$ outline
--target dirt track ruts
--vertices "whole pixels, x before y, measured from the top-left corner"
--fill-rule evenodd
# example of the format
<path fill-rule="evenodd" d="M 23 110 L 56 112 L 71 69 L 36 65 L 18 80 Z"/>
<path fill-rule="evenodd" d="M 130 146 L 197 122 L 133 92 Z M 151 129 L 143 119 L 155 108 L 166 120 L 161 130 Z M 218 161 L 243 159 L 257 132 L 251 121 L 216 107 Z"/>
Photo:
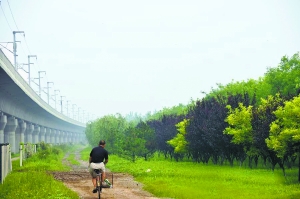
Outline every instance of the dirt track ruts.
<path fill-rule="evenodd" d="M 79 158 L 79 150 L 75 154 L 76 160 L 80 162 L 80 165 L 72 165 L 67 161 L 68 153 L 63 160 L 63 164 L 67 164 L 72 167 L 71 171 L 65 172 L 53 172 L 53 176 L 58 180 L 62 181 L 66 186 L 78 194 L 80 199 L 92 199 L 97 198 L 97 194 L 92 193 L 93 186 L 90 175 L 88 171 L 88 161 L 81 161 Z M 147 192 L 142 189 L 143 185 L 141 183 L 134 181 L 133 177 L 127 174 L 121 173 L 111 173 L 108 169 L 107 173 L 107 177 L 111 182 L 113 174 L 113 188 L 106 188 L 102 190 L 101 198 L 106 199 L 160 199 L 155 197 L 151 194 Z"/>

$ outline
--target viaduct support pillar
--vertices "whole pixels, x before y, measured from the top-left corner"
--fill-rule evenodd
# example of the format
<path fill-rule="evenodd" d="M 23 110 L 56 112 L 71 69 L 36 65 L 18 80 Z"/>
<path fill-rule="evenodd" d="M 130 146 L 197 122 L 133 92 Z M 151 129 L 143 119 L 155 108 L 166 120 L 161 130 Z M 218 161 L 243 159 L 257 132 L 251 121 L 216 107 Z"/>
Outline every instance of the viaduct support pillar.
<path fill-rule="evenodd" d="M 60 144 L 60 135 L 61 133 L 58 129 L 55 136 L 55 142 L 56 144 Z"/>
<path fill-rule="evenodd" d="M 30 123 L 27 125 L 27 126 L 25 134 L 25 142 L 28 143 L 33 143 L 33 139 L 32 134 L 34 130 L 34 125 Z"/>
<path fill-rule="evenodd" d="M 65 132 L 61 131 L 60 132 L 59 142 L 60 144 L 64 143 L 64 136 Z"/>
<path fill-rule="evenodd" d="M 46 130 L 45 139 L 46 144 L 47 143 L 51 143 L 51 138 L 50 140 L 51 136 L 52 133 L 50 128 L 47 128 Z"/>
<path fill-rule="evenodd" d="M 81 143 L 80 142 L 84 143 L 84 140 L 82 138 L 81 140 L 80 133 L 76 133 L 76 139 L 77 143 Z"/>
<path fill-rule="evenodd" d="M 76 133 L 74 132 L 72 133 L 71 134 L 71 141 L 72 143 L 76 143 Z"/>
<path fill-rule="evenodd" d="M 19 120 L 18 127 L 16 129 L 16 136 L 15 134 L 16 138 L 16 143 L 15 150 L 18 151 L 19 151 L 20 143 L 24 143 L 24 133 L 26 129 L 26 124 L 22 119 L 20 122 Z"/>
<path fill-rule="evenodd" d="M 45 127 L 41 127 L 40 130 L 39 142 L 45 142 L 45 140 L 46 128 Z"/>
<path fill-rule="evenodd" d="M 39 140 L 40 127 L 37 125 L 34 126 L 33 135 L 33 143 L 36 144 L 40 141 Z"/>
<path fill-rule="evenodd" d="M 71 132 L 66 132 L 65 138 L 65 142 L 68 143 L 72 142 L 71 141 Z"/>
<path fill-rule="evenodd" d="M 64 142 L 64 143 L 68 143 L 68 139 L 69 133 L 68 132 L 64 132 L 64 138 L 63 136 Z"/>
<path fill-rule="evenodd" d="M 13 117 L 9 117 L 7 123 L 7 124 L 4 130 L 4 141 L 5 143 L 9 143 L 11 147 L 11 152 L 16 153 L 17 151 L 15 150 L 16 146 L 15 139 L 15 132 L 18 125 L 18 120 Z"/>
<path fill-rule="evenodd" d="M 52 134 L 51 132 L 51 138 L 50 136 L 51 140 L 50 142 L 53 144 L 56 144 L 55 139 L 57 131 L 54 129 L 51 130 Z"/>
<path fill-rule="evenodd" d="M 7 116 L 5 115 L 2 114 L 4 113 L 0 113 L 0 143 L 4 143 L 4 131 L 5 127 L 7 124 Z"/>

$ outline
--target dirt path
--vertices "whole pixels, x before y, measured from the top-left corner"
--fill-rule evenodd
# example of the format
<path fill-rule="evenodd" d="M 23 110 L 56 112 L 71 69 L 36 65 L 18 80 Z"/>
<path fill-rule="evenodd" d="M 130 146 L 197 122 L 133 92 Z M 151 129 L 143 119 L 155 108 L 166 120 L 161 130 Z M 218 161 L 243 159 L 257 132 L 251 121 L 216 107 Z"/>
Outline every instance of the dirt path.
<path fill-rule="evenodd" d="M 97 194 L 92 193 L 93 186 L 90 175 L 87 168 L 88 166 L 88 162 L 79 160 L 79 152 L 74 153 L 76 158 L 80 163 L 80 165 L 71 165 L 66 159 L 68 155 L 64 158 L 64 164 L 69 164 L 72 168 L 72 170 L 67 172 L 54 172 L 53 174 L 56 179 L 62 181 L 68 187 L 72 190 L 78 193 L 81 199 L 93 199 L 97 198 Z M 158 199 L 157 197 L 153 197 L 150 193 L 147 192 L 142 189 L 142 184 L 134 181 L 132 176 L 122 173 L 113 173 L 113 188 L 107 188 L 102 190 L 101 198 L 106 199 Z M 112 172 L 111 174 L 108 170 L 107 174 L 107 178 L 111 181 L 112 177 Z"/>

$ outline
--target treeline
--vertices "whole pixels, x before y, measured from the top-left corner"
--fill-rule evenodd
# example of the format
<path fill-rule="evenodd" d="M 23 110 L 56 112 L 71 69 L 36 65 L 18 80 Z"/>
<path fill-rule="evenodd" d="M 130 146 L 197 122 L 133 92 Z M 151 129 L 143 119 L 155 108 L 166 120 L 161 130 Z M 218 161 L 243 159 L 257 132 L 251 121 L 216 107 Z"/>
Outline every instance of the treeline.
<path fill-rule="evenodd" d="M 300 63 L 299 52 L 291 57 L 284 56 L 277 67 L 267 69 L 265 75 L 257 80 L 252 79 L 240 82 L 232 82 L 226 85 L 217 84 L 217 88 L 212 90 L 204 98 L 192 101 L 187 105 L 180 105 L 170 108 L 165 108 L 158 112 L 143 117 L 131 115 L 129 120 L 119 114 L 105 116 L 89 123 L 86 129 L 86 135 L 90 144 L 96 146 L 99 140 L 104 138 L 107 142 L 107 148 L 111 153 L 115 153 L 130 157 L 134 161 L 136 157 L 144 157 L 146 160 L 156 152 L 164 154 L 166 158 L 173 158 L 179 161 L 186 157 L 198 162 L 207 163 L 211 160 L 215 164 L 222 164 L 226 161 L 233 165 L 237 159 L 241 165 L 247 158 L 249 167 L 257 165 L 260 158 L 265 164 L 270 163 L 273 170 L 277 164 L 283 169 L 291 167 L 299 157 L 300 150 Z"/>

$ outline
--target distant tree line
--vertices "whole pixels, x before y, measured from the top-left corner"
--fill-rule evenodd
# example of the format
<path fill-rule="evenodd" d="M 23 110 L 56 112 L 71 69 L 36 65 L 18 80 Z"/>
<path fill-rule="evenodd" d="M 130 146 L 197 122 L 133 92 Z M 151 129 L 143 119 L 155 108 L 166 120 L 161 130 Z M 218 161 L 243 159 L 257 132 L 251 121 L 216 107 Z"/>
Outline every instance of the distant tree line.
<path fill-rule="evenodd" d="M 142 157 L 146 160 L 156 152 L 163 154 L 167 158 L 174 158 L 177 162 L 187 158 L 199 163 L 207 163 L 211 161 L 215 164 L 223 164 L 228 161 L 232 167 L 237 160 L 241 166 L 247 158 L 250 168 L 257 166 L 259 158 L 265 165 L 270 164 L 272 169 L 278 164 L 285 174 L 285 167 L 289 168 L 296 164 L 296 159 L 300 170 L 300 88 L 300 63 L 299 52 L 291 57 L 283 56 L 278 66 L 274 68 L 268 68 L 264 76 L 256 80 L 252 79 L 240 82 L 232 82 L 226 85 L 217 84 L 217 88 L 212 90 L 204 98 L 192 101 L 187 105 L 180 104 L 171 108 L 166 108 L 153 114 L 148 114 L 144 117 L 131 115 L 129 119 L 118 114 L 105 116 L 89 123 L 86 129 L 86 135 L 91 145 L 97 145 L 100 138 L 107 140 L 107 148 L 110 152 L 129 157 L 134 161 L 138 157 Z"/>

